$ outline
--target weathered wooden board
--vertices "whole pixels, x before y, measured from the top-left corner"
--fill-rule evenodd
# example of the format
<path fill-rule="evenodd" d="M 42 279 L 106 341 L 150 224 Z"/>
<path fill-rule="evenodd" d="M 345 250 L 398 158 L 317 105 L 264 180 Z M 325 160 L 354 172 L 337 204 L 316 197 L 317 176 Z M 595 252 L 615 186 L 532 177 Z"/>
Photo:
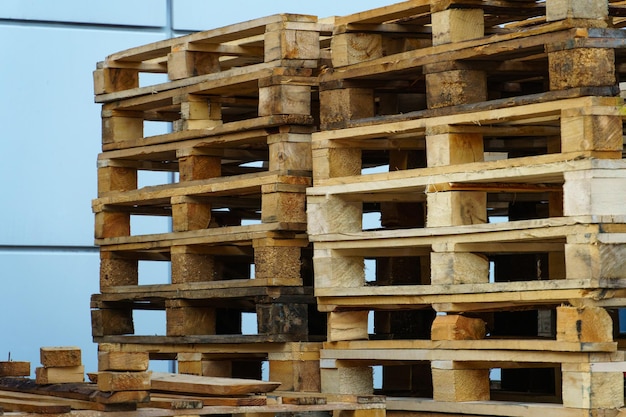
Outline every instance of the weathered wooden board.
<path fill-rule="evenodd" d="M 152 373 L 151 378 L 151 389 L 154 391 L 166 392 L 189 393 L 199 395 L 215 395 L 219 396 L 228 395 L 236 395 L 269 392 L 280 386 L 280 383 L 240 379 L 207 377 L 191 375 L 160 373 Z"/>

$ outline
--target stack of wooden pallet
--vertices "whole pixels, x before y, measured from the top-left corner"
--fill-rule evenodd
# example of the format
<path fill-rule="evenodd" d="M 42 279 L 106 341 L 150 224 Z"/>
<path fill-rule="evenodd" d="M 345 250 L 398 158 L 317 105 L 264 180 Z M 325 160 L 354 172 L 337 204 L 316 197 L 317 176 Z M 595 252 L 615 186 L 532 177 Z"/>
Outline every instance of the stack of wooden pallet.
<path fill-rule="evenodd" d="M 516 416 L 547 415 L 554 416 L 609 415 L 624 404 L 624 352 L 618 348 L 618 308 L 626 306 L 626 166 L 623 143 L 623 102 L 619 97 L 618 79 L 623 67 L 624 32 L 620 28 L 624 5 L 606 0 L 486 1 L 409 1 L 337 19 L 332 42 L 332 69 L 320 76 L 320 132 L 313 134 L 314 187 L 308 190 L 308 232 L 314 244 L 315 291 L 320 310 L 328 312 L 328 340 L 321 353 L 323 392 L 372 393 L 372 366 L 380 366 L 388 413 L 423 415 L 434 413 Z M 372 314 L 374 331 L 368 328 Z"/>
<path fill-rule="evenodd" d="M 221 377 L 261 377 L 261 362 L 269 360 L 269 378 L 280 383 L 280 390 L 317 392 L 346 399 L 374 393 L 373 367 L 380 367 L 388 413 L 426 415 L 433 413 L 513 416 L 558 416 L 615 415 L 624 402 L 625 357 L 619 345 L 619 308 L 626 307 L 626 171 L 623 134 L 624 107 L 618 81 L 623 72 L 626 37 L 622 29 L 626 5 L 606 0 L 412 0 L 335 19 L 332 27 L 310 16 L 280 15 L 138 47 L 109 56 L 95 71 L 96 102 L 103 104 L 103 150 L 98 159 L 98 197 L 94 202 L 97 241 L 101 249 L 100 293 L 92 297 L 93 334 L 101 353 L 148 353 L 150 359 L 177 359 L 180 372 Z M 166 335 L 135 335 L 133 312 L 144 309 L 165 311 Z M 131 232 L 131 219 L 141 215 L 171 217 L 172 229 L 142 236 Z M 172 283 L 145 284 L 138 263 L 170 262 Z M 149 170 L 173 172 L 173 181 L 139 188 L 137 175 Z M 149 137 L 143 129 L 147 121 L 173 122 L 173 132 Z M 243 312 L 256 312 L 258 333 L 242 336 L 241 321 Z M 146 72 L 167 73 L 169 81 L 145 86 L 138 76 Z"/>
<path fill-rule="evenodd" d="M 270 377 L 287 390 L 319 391 L 319 347 L 325 331 L 323 316 L 317 312 L 312 287 L 312 255 L 306 232 L 305 189 L 312 184 L 311 134 L 315 129 L 317 70 L 320 64 L 320 45 L 331 32 L 312 15 L 277 15 L 134 48 L 108 56 L 94 72 L 96 103 L 102 103 L 102 152 L 98 158 L 98 197 L 93 203 L 96 221 L 96 241 L 101 250 L 100 293 L 92 296 L 93 335 L 102 352 L 150 352 L 150 359 L 177 359 L 180 371 L 204 375 L 260 378 L 262 362 L 270 360 Z M 143 309 L 165 311 L 166 334 L 154 335 L 136 333 L 133 313 Z M 145 215 L 171 218 L 171 228 L 148 234 L 136 233 L 133 219 Z M 144 271 L 150 271 L 150 264 L 168 262 L 172 280 L 155 284 Z M 142 177 L 153 171 L 172 172 L 172 179 L 142 187 Z M 257 331 L 241 331 L 244 313 L 256 314 Z M 169 133 L 148 136 L 148 121 L 173 127 Z M 164 73 L 169 79 L 153 85 L 145 73 Z"/>

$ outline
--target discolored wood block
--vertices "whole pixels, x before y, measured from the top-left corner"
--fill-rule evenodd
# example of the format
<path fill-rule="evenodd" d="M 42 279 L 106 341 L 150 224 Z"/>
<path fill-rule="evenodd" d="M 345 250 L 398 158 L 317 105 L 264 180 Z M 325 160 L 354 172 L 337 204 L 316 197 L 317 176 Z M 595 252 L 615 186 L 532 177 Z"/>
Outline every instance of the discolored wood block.
<path fill-rule="evenodd" d="M 114 286 L 129 285 L 138 285 L 138 260 L 118 258 L 112 252 L 100 252 L 100 287 L 101 289 Z"/>
<path fill-rule="evenodd" d="M 487 101 L 487 90 L 486 75 L 484 71 L 472 70 L 452 70 L 443 72 L 429 73 L 425 75 L 428 108 L 433 109 L 456 105 Z"/>
<path fill-rule="evenodd" d="M 254 249 L 255 279 L 267 279 L 271 281 L 286 283 L 289 282 L 301 284 L 302 280 L 301 269 L 301 247 L 297 246 L 289 246 L 283 245 L 271 246 L 266 244 L 262 240 L 254 242 Z"/>
<path fill-rule="evenodd" d="M 0 377 L 13 377 L 30 376 L 30 362 L 20 361 L 0 361 Z"/>
<path fill-rule="evenodd" d="M 550 52 L 548 55 L 548 62 L 550 85 L 550 90 L 562 90 L 570 88 L 600 86 L 612 86 L 616 84 L 616 79 L 615 54 L 613 49 L 593 48 L 577 48 Z"/>
<path fill-rule="evenodd" d="M 45 367 L 67 367 L 80 366 L 82 363 L 81 351 L 79 347 L 67 346 L 62 346 L 58 347 L 40 347 L 40 358 L 41 364 Z"/>
<path fill-rule="evenodd" d="M 94 88 L 94 94 L 104 94 L 131 89 L 139 87 L 139 71 L 135 69 L 111 68 L 106 67 L 95 70 L 93 74 Z"/>
<path fill-rule="evenodd" d="M 590 307 L 580 308 L 568 306 L 557 307 L 557 340 L 567 342 L 585 343 L 598 342 L 613 342 L 613 322 L 609 314 L 604 308 L 598 307 Z"/>
<path fill-rule="evenodd" d="M 195 253 L 191 248 L 184 246 L 174 246 L 171 250 L 171 260 L 172 282 L 175 284 L 189 282 L 213 281 L 219 278 L 219 267 L 214 256 L 201 253 Z"/>
<path fill-rule="evenodd" d="M 216 334 L 216 313 L 214 308 L 201 306 L 195 306 L 184 300 L 166 300 L 166 331 L 168 336 L 205 335 Z"/>
<path fill-rule="evenodd" d="M 617 244 L 598 243 L 596 244 L 565 244 L 566 276 L 567 279 L 592 279 L 596 280 L 607 279 L 622 279 L 626 278 L 626 244 Z"/>
<path fill-rule="evenodd" d="M 219 72 L 220 68 L 219 55 L 211 53 L 175 49 L 182 49 L 174 47 L 172 52 L 167 56 L 167 62 L 168 78 L 172 81 L 210 73 Z"/>
<path fill-rule="evenodd" d="M 306 340 L 308 333 L 308 304 L 286 303 L 273 303 L 269 304 L 256 304 L 257 326 L 259 334 L 278 335 L 289 335 L 302 338 L 302 340 Z"/>
<path fill-rule="evenodd" d="M 328 130 L 345 127 L 347 121 L 375 116 L 375 109 L 374 94 L 372 89 L 360 88 L 343 88 L 341 89 L 332 89 L 320 91 L 320 102 L 325 104 L 320 109 L 320 122 L 322 130 Z"/>
<path fill-rule="evenodd" d="M 150 378 L 151 373 L 147 372 L 123 372 L 103 371 L 98 373 L 98 383 L 97 381 L 98 390 L 106 392 L 125 391 L 143 391 L 150 390 L 151 387 Z"/>
<path fill-rule="evenodd" d="M 100 309 L 91 311 L 92 327 L 92 337 L 99 337 L 111 335 L 115 335 L 134 334 L 134 328 L 132 312 L 130 308 L 126 309 L 119 308 L 121 309 Z"/>

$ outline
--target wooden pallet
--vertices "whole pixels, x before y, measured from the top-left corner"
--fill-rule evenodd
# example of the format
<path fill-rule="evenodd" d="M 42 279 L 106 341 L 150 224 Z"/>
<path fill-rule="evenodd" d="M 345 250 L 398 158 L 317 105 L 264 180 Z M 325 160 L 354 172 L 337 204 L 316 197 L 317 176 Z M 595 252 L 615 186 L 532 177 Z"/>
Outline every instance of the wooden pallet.
<path fill-rule="evenodd" d="M 369 117 L 480 102 L 487 100 L 579 87 L 616 85 L 615 73 L 622 59 L 623 37 L 620 29 L 608 29 L 612 21 L 623 14 L 623 6 L 612 3 L 610 9 L 600 1 L 594 1 L 582 10 L 557 0 L 544 2 L 430 2 L 405 2 L 337 19 L 332 48 L 333 68 L 320 75 L 321 124 L 323 130 L 342 128 L 350 121 Z"/>
<path fill-rule="evenodd" d="M 255 341 L 251 338 L 244 342 L 216 343 L 199 338 L 190 343 L 182 338 L 153 338 L 148 340 L 139 338 L 131 338 L 120 343 L 99 343 L 100 364 L 103 358 L 134 358 L 138 355 L 151 360 L 175 360 L 179 373 L 204 376 L 249 378 L 260 379 L 262 374 L 262 362 L 268 362 L 269 380 L 280 383 L 281 396 L 297 397 L 299 392 L 314 397 L 320 390 L 319 352 L 322 346 L 320 342 L 279 342 Z M 127 359 L 115 367 L 100 365 L 101 368 L 132 371 L 135 369 L 134 360 Z M 329 402 L 338 400 L 338 398 L 325 398 Z M 305 400 L 299 400 L 298 404 L 305 404 Z M 316 398 L 316 405 L 321 402 Z M 296 403 L 295 398 L 291 403 Z M 311 399 L 307 404 L 312 404 Z M 288 400 L 280 402 L 288 403 Z"/>
<path fill-rule="evenodd" d="M 231 282 L 211 283 L 197 283 L 144 286 L 126 286 L 109 288 L 105 293 L 93 295 L 91 303 L 92 311 L 92 333 L 97 343 L 141 343 L 149 345 L 167 343 L 213 343 L 217 344 L 267 342 L 305 341 L 323 337 L 323 318 L 316 314 L 315 301 L 311 288 L 298 286 L 290 287 L 262 286 L 250 286 L 248 282 L 235 280 Z M 136 334 L 133 319 L 133 312 L 142 310 L 165 311 L 166 335 L 146 335 Z M 256 313 L 258 333 L 242 335 L 242 313 Z"/>

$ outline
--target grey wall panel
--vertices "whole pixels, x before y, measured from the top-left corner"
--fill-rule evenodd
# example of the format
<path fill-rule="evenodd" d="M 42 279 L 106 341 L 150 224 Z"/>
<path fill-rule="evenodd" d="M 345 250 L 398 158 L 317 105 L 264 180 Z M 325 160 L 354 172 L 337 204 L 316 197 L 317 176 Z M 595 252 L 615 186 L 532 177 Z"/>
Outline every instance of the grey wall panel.
<path fill-rule="evenodd" d="M 147 26 L 164 26 L 166 22 L 166 0 L 108 0 L 103 2 L 79 0 L 52 1 L 48 0 L 1 0 L 0 5 L 0 18 L 31 20 L 109 24 Z"/>
<path fill-rule="evenodd" d="M 44 346 L 79 346 L 82 350 L 83 362 L 87 370 L 91 372 L 97 371 L 97 347 L 91 340 L 90 295 L 98 290 L 98 267 L 99 257 L 97 253 L 57 252 L 34 252 L 4 251 L 0 250 L 0 269 L 2 273 L 2 291 L 0 291 L 0 302 L 3 318 L 0 322 L 0 360 L 7 360 L 10 351 L 12 360 L 30 361 L 33 374 L 35 367 L 40 366 L 39 349 Z"/>
<path fill-rule="evenodd" d="M 37 26 L 0 25 L 0 39 L 12 41 L 3 43 L 3 54 L 6 58 L 0 68 L 0 89 L 2 96 L 0 103 L 0 121 L 3 127 L 0 142 L 3 158 L 0 170 L 2 180 L 0 214 L 6 221 L 0 229 L 0 245 L 91 245 L 93 241 L 93 217 L 90 201 L 97 196 L 96 172 L 96 158 L 101 148 L 100 105 L 94 104 L 92 74 L 97 62 L 113 52 L 159 40 L 163 37 L 157 33 Z"/>

